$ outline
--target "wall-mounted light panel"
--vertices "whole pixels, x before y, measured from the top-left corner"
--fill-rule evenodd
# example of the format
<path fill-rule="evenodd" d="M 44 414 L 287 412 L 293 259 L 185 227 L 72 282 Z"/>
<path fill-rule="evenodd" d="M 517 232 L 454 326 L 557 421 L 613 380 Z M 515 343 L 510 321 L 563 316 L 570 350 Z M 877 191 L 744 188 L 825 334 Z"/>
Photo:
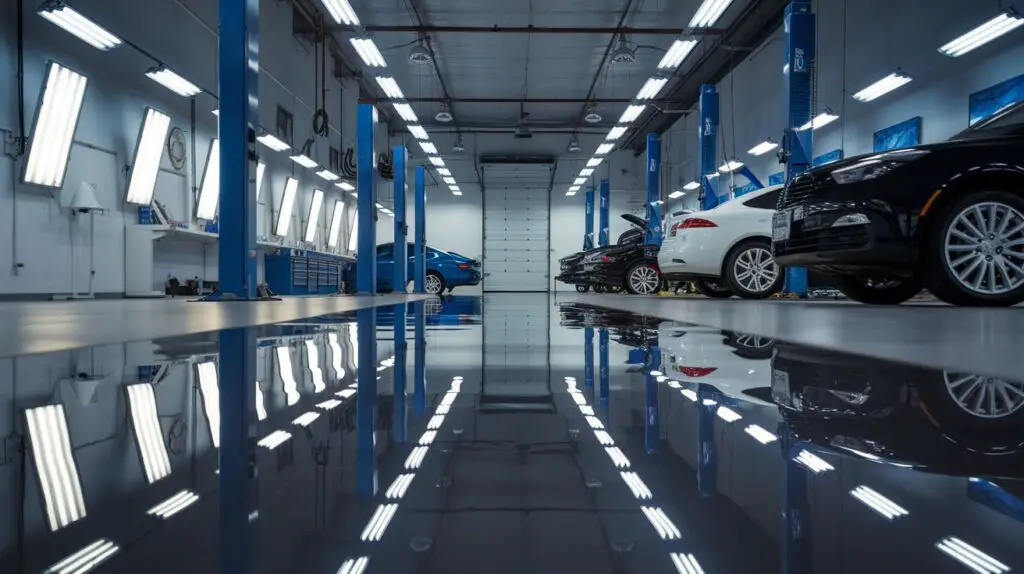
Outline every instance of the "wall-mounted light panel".
<path fill-rule="evenodd" d="M 282 237 L 287 236 L 289 230 L 291 218 L 298 186 L 297 179 L 289 177 L 286 182 L 284 193 L 278 213 L 278 217 L 275 226 L 275 234 Z"/>
<path fill-rule="evenodd" d="M 215 448 L 219 448 L 220 436 L 219 389 L 217 367 L 213 361 L 196 364 L 196 370 L 205 414 L 207 421 L 212 443 Z"/>
<path fill-rule="evenodd" d="M 303 239 L 307 242 L 312 242 L 314 241 L 318 225 L 320 212 L 323 202 L 324 192 L 319 189 L 314 189 L 309 211 L 307 219 L 307 223 Z"/>
<path fill-rule="evenodd" d="M 73 139 L 78 124 L 88 82 L 86 77 L 51 60 L 48 65 L 29 142 L 28 154 L 23 181 L 28 184 L 57 188 L 63 187 Z"/>
<path fill-rule="evenodd" d="M 126 390 L 132 427 L 139 453 L 147 480 L 151 484 L 171 474 L 171 467 L 163 433 L 160 424 L 153 385 L 147 383 L 126 386 Z"/>
<path fill-rule="evenodd" d="M 219 139 L 213 139 L 210 146 L 205 167 L 196 207 L 196 219 L 211 220 L 215 219 L 219 197 L 220 170 L 219 159 Z"/>
<path fill-rule="evenodd" d="M 255 184 L 256 190 L 256 199 L 258 202 L 259 199 L 264 178 L 266 166 L 263 162 L 257 162 L 256 173 L 256 180 Z"/>
<path fill-rule="evenodd" d="M 129 176 L 129 183 L 126 202 L 130 204 L 150 206 L 152 201 L 166 140 L 170 125 L 170 117 L 152 108 L 146 108 L 139 134 Z"/>
<path fill-rule="evenodd" d="M 335 200 L 329 232 L 327 244 L 329 248 L 336 248 L 338 244 L 342 222 L 344 214 L 344 200 Z"/>
<path fill-rule="evenodd" d="M 357 211 L 353 211 L 352 227 L 349 238 L 348 247 L 348 251 L 352 253 L 356 251 L 358 236 L 358 216 L 356 212 Z"/>
<path fill-rule="evenodd" d="M 73 456 L 64 407 L 58 404 L 44 406 L 25 410 L 26 422 L 33 461 L 44 503 L 46 514 L 51 531 L 57 531 L 86 516 L 86 509 L 76 462 Z"/>

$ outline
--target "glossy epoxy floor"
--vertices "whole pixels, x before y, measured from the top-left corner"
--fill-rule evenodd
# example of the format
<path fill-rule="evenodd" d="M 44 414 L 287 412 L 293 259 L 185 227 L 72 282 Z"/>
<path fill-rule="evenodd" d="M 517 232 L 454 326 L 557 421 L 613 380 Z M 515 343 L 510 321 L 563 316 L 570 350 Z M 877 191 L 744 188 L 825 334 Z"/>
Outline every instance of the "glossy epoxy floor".
<path fill-rule="evenodd" d="M 1024 384 L 955 370 L 943 371 L 813 349 L 772 338 L 576 303 L 558 304 L 545 297 L 503 295 L 484 298 L 457 297 L 357 316 L 341 314 L 258 329 L 254 480 L 244 487 L 249 495 L 249 572 L 731 573 L 784 572 L 1003 572 L 1024 570 L 1021 429 Z M 222 374 L 233 366 L 217 360 L 217 336 L 205 335 L 5 361 L 19 385 L 9 391 L 17 414 L 44 404 L 62 404 L 72 456 L 81 483 L 84 516 L 72 521 L 73 503 L 52 523 L 29 448 L 23 485 L 17 463 L 0 467 L 4 491 L 23 492 L 21 512 L 7 512 L 2 572 L 39 572 L 94 544 L 100 544 L 54 572 L 218 572 L 217 455 L 212 443 L 217 383 L 206 363 Z M 125 396 L 119 380 L 144 380 L 143 366 L 165 366 L 150 380 L 158 435 L 133 424 L 146 410 Z M 375 381 L 355 383 L 359 330 L 377 335 Z M 65 362 L 114 375 L 91 386 L 58 379 Z M 395 320 L 407 337 L 408 348 L 396 345 Z M 144 463 L 164 450 L 168 465 Z M 372 419 L 357 416 L 364 405 L 374 406 Z M 308 413 L 318 414 L 307 427 L 295 422 Z M 269 438 L 289 434 L 279 445 Z"/>

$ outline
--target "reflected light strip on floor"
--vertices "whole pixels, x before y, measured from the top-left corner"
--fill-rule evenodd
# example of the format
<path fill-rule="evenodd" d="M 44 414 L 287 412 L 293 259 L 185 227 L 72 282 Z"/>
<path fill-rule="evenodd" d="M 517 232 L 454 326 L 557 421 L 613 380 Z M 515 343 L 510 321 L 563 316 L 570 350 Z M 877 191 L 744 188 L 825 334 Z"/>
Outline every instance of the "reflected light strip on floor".
<path fill-rule="evenodd" d="M 258 380 L 255 385 L 255 403 L 258 421 L 264 421 L 267 417 L 267 413 L 265 405 L 265 397 L 259 382 Z"/>
<path fill-rule="evenodd" d="M 834 470 L 834 467 L 830 464 L 816 455 L 806 450 L 801 450 L 793 460 L 798 463 L 804 466 L 816 474 L 820 474 L 829 471 Z"/>
<path fill-rule="evenodd" d="M 56 531 L 86 516 L 86 509 L 76 462 L 73 457 L 65 413 L 63 405 L 49 405 L 26 410 L 25 412 L 32 455 L 43 496 L 45 508 L 51 531 Z"/>
<path fill-rule="evenodd" d="M 645 500 L 653 498 L 653 494 L 637 473 L 629 471 L 624 471 L 619 474 L 638 500 Z"/>
<path fill-rule="evenodd" d="M 219 448 L 220 440 L 220 433 L 219 388 L 217 366 L 213 361 L 196 364 L 196 370 L 199 381 L 200 392 L 202 396 L 203 408 L 207 421 L 212 444 L 215 448 Z"/>
<path fill-rule="evenodd" d="M 83 574 L 90 571 L 108 559 L 120 550 L 119 546 L 107 539 L 99 539 L 44 570 L 44 574 Z"/>
<path fill-rule="evenodd" d="M 320 367 L 319 356 L 319 351 L 315 341 L 308 339 L 305 342 L 308 367 L 312 376 L 312 380 L 314 388 L 314 393 L 318 393 L 322 392 L 327 388 L 324 380 L 323 371 Z"/>
<path fill-rule="evenodd" d="M 642 506 L 641 509 L 644 514 L 663 540 L 672 540 L 681 538 L 681 533 L 674 523 L 665 514 L 661 507 L 654 507 Z"/>
<path fill-rule="evenodd" d="M 182 511 L 192 505 L 199 500 L 199 495 L 188 489 L 181 491 L 165 501 L 148 510 L 146 514 L 166 520 Z"/>
<path fill-rule="evenodd" d="M 337 574 L 362 574 L 368 565 L 370 558 L 366 556 L 355 558 L 346 560 L 341 566 L 337 572 Z"/>
<path fill-rule="evenodd" d="M 588 416 L 594 416 L 595 414 L 594 410 L 591 406 L 587 405 L 580 405 L 579 407 L 582 414 Z"/>
<path fill-rule="evenodd" d="M 329 411 L 341 405 L 343 401 L 336 399 L 330 399 L 317 404 L 316 405 L 318 408 Z"/>
<path fill-rule="evenodd" d="M 426 454 L 429 449 L 427 446 L 419 446 L 414 448 L 405 461 L 404 468 L 410 470 L 418 469 L 422 463 Z"/>
<path fill-rule="evenodd" d="M 280 430 L 275 430 L 259 441 L 257 444 L 271 451 L 290 439 L 292 435 L 286 431 Z"/>
<path fill-rule="evenodd" d="M 693 554 L 673 553 L 670 556 L 679 574 L 704 574 L 704 571 L 696 559 Z"/>
<path fill-rule="evenodd" d="M 415 472 L 398 475 L 386 491 L 385 497 L 389 499 L 401 499 L 405 494 L 415 476 Z"/>
<path fill-rule="evenodd" d="M 311 411 L 304 413 L 293 420 L 292 419 L 292 424 L 299 426 L 306 427 L 313 423 L 320 415 L 320 413 L 314 411 Z"/>
<path fill-rule="evenodd" d="M 352 388 L 346 388 L 336 393 L 336 396 L 346 399 L 356 394 L 356 389 Z"/>
<path fill-rule="evenodd" d="M 595 430 L 594 433 L 600 443 L 605 446 L 614 446 L 615 443 L 613 438 L 610 435 L 610 434 L 603 430 Z"/>
<path fill-rule="evenodd" d="M 735 411 L 729 408 L 724 406 L 720 406 L 716 411 L 717 416 L 727 422 L 731 423 L 736 421 L 742 419 L 741 415 Z"/>
<path fill-rule="evenodd" d="M 979 574 L 1002 574 L 1010 571 L 1010 567 L 1002 563 L 980 550 L 956 537 L 948 536 L 936 543 L 936 547 L 941 551 Z"/>
<path fill-rule="evenodd" d="M 346 374 L 342 361 L 342 352 L 337 333 L 331 332 L 333 333 L 328 333 L 328 343 L 331 349 L 332 366 L 335 372 L 337 379 L 342 380 Z"/>
<path fill-rule="evenodd" d="M 291 406 L 297 403 L 300 397 L 297 384 L 292 367 L 290 347 L 286 346 L 280 346 L 275 348 L 278 370 L 281 378 L 286 399 L 287 406 Z"/>
<path fill-rule="evenodd" d="M 128 385 L 126 389 L 132 426 L 147 480 L 151 484 L 171 473 L 169 458 L 160 425 L 154 390 L 152 384 L 142 383 L 143 384 Z"/>
<path fill-rule="evenodd" d="M 766 445 L 779 439 L 777 436 L 763 428 L 755 424 L 752 424 L 745 428 L 745 432 L 759 442 Z"/>
<path fill-rule="evenodd" d="M 428 429 L 435 430 L 439 428 L 443 423 L 445 419 L 445 415 L 441 414 L 435 414 L 428 422 L 427 427 Z"/>
<path fill-rule="evenodd" d="M 683 389 L 681 392 L 682 396 L 687 398 L 693 402 L 697 402 L 698 398 L 696 392 L 691 389 Z"/>
<path fill-rule="evenodd" d="M 909 512 L 892 501 L 871 488 L 861 485 L 852 490 L 850 494 L 855 498 L 890 521 L 908 515 Z"/>
<path fill-rule="evenodd" d="M 398 509 L 397 503 L 379 505 L 360 535 L 360 540 L 367 542 L 376 542 L 380 540 Z"/>
<path fill-rule="evenodd" d="M 631 467 L 631 462 L 617 446 L 607 447 L 605 449 L 611 459 L 617 468 L 627 468 Z"/>

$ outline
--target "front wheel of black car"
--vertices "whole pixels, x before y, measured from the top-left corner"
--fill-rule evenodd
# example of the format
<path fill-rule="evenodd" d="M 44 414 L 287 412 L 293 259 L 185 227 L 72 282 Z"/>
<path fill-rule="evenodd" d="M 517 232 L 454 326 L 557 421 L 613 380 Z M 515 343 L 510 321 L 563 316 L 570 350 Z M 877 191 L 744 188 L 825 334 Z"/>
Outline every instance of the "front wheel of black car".
<path fill-rule="evenodd" d="M 754 239 L 743 242 L 732 249 L 726 258 L 724 278 L 733 294 L 745 299 L 764 299 L 781 290 L 785 278 L 781 267 L 775 263 L 771 250 L 771 245 L 767 240 Z"/>
<path fill-rule="evenodd" d="M 589 290 L 589 285 L 578 284 L 574 286 L 576 287 L 575 288 L 578 293 L 587 293 Z"/>
<path fill-rule="evenodd" d="M 926 283 L 930 291 L 947 303 L 966 306 L 1010 306 L 1024 301 L 1024 198 L 1002 191 L 982 191 L 957 198 L 942 210 L 924 246 L 926 253 L 925 263 Z"/>
<path fill-rule="evenodd" d="M 722 286 L 722 283 L 708 280 L 696 280 L 693 283 L 695 289 L 703 295 L 710 298 L 725 299 L 732 297 L 733 293 L 728 289 Z"/>
<path fill-rule="evenodd" d="M 877 279 L 861 276 L 842 275 L 832 277 L 837 288 L 845 294 L 848 298 L 861 303 L 872 305 L 897 305 L 911 299 L 921 291 L 922 285 L 918 278 Z"/>
<path fill-rule="evenodd" d="M 625 276 L 625 287 L 630 294 L 651 295 L 657 293 L 660 289 L 662 281 L 661 275 L 657 268 L 650 264 L 645 262 L 640 262 L 632 265 L 627 272 Z"/>

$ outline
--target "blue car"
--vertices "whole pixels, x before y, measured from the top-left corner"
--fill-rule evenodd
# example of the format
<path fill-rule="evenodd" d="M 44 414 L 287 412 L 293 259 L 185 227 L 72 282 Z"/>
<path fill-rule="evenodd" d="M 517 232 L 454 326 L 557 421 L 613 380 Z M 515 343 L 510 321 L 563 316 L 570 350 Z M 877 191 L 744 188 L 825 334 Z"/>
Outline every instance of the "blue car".
<path fill-rule="evenodd" d="M 426 254 L 426 279 L 425 288 L 428 293 L 439 294 L 446 290 L 450 292 L 454 287 L 479 285 L 482 276 L 479 261 L 454 253 L 427 247 Z M 377 245 L 376 287 L 378 292 L 393 292 L 394 260 L 394 243 Z M 347 292 L 354 292 L 356 281 L 355 264 L 348 266 L 343 274 Z M 415 254 L 414 244 L 408 244 L 407 278 L 411 281 L 413 277 Z"/>

